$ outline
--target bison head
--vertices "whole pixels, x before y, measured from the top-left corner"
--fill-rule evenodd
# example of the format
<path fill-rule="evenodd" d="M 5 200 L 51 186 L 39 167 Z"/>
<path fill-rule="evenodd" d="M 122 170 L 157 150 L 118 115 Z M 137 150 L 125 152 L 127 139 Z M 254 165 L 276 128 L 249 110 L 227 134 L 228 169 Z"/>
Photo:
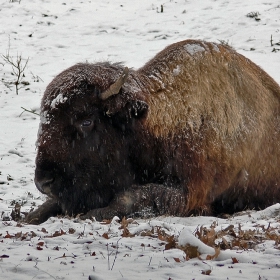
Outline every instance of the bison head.
<path fill-rule="evenodd" d="M 37 143 L 38 148 L 36 161 L 35 182 L 38 189 L 43 193 L 55 199 L 61 205 L 63 212 L 70 214 L 84 213 L 91 209 L 105 207 L 118 191 L 123 190 L 134 182 L 135 178 L 134 169 L 130 162 L 130 151 L 133 145 L 133 132 L 141 123 L 149 108 L 143 97 L 134 70 L 128 73 L 128 69 L 118 64 L 98 63 L 100 64 L 78 64 L 66 70 L 53 79 L 45 91 L 41 106 L 41 120 Z"/>

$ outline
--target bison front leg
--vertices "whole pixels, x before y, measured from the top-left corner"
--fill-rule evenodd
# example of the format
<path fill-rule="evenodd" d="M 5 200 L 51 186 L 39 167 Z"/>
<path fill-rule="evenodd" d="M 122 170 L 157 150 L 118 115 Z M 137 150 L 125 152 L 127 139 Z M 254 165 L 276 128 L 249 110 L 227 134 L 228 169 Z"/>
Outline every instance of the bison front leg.
<path fill-rule="evenodd" d="M 165 214 L 182 216 L 187 214 L 186 211 L 186 195 L 179 189 L 157 184 L 149 184 L 142 186 L 133 186 L 128 190 L 116 195 L 114 199 L 107 207 L 103 208 L 94 209 L 90 211 L 85 215 L 81 216 L 82 219 L 91 218 L 95 218 L 96 220 L 109 219 L 115 216 L 119 216 L 121 218 L 124 216 L 135 216 L 143 218 L 148 215 L 161 215 Z"/>
<path fill-rule="evenodd" d="M 56 215 L 61 214 L 62 210 L 61 208 L 56 201 L 52 199 L 49 199 L 45 202 L 34 211 L 31 212 L 25 217 L 24 222 L 31 224 L 40 224 L 44 222 L 49 218 L 53 216 L 58 216 Z"/>

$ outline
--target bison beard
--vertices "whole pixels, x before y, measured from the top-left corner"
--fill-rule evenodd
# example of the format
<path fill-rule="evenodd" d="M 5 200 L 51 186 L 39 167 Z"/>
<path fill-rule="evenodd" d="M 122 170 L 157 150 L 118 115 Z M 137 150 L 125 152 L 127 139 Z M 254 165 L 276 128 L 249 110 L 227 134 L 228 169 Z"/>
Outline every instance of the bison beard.
<path fill-rule="evenodd" d="M 230 213 L 247 208 L 263 208 L 280 200 L 280 89 L 277 83 L 255 64 L 226 45 L 194 40 L 186 40 L 169 46 L 138 70 L 128 69 L 120 64 L 101 63 L 91 64 L 78 64 L 57 75 L 47 88 L 41 102 L 41 121 L 38 134 L 35 179 L 36 187 L 50 198 L 41 206 L 27 215 L 26 221 L 34 224 L 42 223 L 50 217 L 60 214 L 100 220 L 114 216 L 145 215 L 147 210 L 150 214 L 187 216 L 191 213 Z"/>

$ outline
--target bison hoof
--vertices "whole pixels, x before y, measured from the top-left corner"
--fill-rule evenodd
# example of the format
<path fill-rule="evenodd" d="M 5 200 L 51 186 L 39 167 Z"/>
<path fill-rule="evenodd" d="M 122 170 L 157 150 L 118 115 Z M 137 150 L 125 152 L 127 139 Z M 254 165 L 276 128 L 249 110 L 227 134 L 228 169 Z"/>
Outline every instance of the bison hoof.
<path fill-rule="evenodd" d="M 30 212 L 23 220 L 24 223 L 37 225 L 41 223 L 40 219 L 36 213 Z"/>

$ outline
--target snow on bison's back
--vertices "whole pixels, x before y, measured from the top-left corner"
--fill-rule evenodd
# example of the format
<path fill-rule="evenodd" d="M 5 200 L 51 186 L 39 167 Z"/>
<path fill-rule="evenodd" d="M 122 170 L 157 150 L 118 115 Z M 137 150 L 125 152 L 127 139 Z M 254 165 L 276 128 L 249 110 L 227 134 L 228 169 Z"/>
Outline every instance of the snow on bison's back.
<path fill-rule="evenodd" d="M 39 209 L 27 215 L 26 222 L 41 223 L 49 217 L 60 213 L 71 215 L 82 214 L 82 218 L 109 218 L 116 214 L 120 216 L 154 214 L 168 214 L 184 216 L 194 212 L 203 213 L 233 212 L 248 207 L 261 208 L 280 201 L 280 89 L 278 84 L 253 62 L 224 45 L 195 40 L 186 40 L 169 46 L 138 70 L 129 69 L 120 64 L 101 63 L 91 64 L 77 64 L 59 74 L 48 86 L 42 99 L 40 128 L 38 135 L 38 152 L 36 160 L 35 182 L 38 189 L 50 197 Z"/>

